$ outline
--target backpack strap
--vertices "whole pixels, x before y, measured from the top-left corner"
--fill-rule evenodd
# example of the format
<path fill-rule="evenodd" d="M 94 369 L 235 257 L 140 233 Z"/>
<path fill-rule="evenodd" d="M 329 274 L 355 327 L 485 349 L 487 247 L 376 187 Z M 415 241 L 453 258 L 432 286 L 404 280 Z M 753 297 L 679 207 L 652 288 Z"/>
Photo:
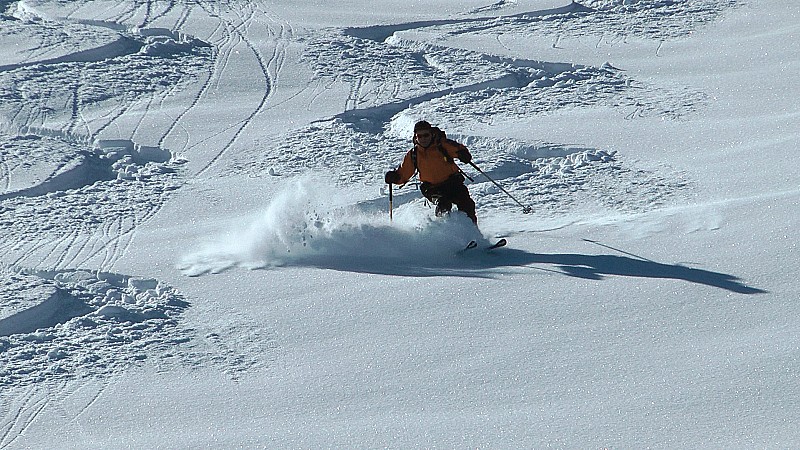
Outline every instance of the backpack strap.
<path fill-rule="evenodd" d="M 450 141 L 447 137 L 445 132 L 437 127 L 432 128 L 436 133 L 435 140 L 435 144 L 438 149 L 449 163 L 454 163 L 454 159 L 447 153 L 443 146 L 443 142 Z"/>

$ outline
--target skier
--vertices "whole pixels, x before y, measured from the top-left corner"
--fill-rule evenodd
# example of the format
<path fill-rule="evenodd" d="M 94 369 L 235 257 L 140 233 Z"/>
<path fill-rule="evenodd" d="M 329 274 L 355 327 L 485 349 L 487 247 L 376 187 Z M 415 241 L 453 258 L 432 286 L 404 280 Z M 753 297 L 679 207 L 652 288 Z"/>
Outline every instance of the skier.
<path fill-rule="evenodd" d="M 465 163 L 470 163 L 473 157 L 465 146 L 455 141 L 448 139 L 443 131 L 425 121 L 418 121 L 414 127 L 414 148 L 407 152 L 400 166 L 395 170 L 388 171 L 385 175 L 386 184 L 405 184 L 415 173 L 419 174 L 421 194 L 436 206 L 435 215 L 440 216 L 450 213 L 453 203 L 457 206 L 458 210 L 464 213 L 477 225 L 477 219 L 474 202 L 464 184 L 465 178 L 454 161 L 455 157 Z"/>

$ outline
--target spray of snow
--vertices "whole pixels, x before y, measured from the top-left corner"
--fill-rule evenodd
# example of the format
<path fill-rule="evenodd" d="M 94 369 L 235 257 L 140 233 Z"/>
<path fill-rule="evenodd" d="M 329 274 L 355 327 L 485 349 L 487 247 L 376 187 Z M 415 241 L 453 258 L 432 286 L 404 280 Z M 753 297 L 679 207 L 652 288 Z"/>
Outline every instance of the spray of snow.
<path fill-rule="evenodd" d="M 342 197 L 332 185 L 300 176 L 276 195 L 265 209 L 253 218 L 242 221 L 244 225 L 206 240 L 200 250 L 185 256 L 178 266 L 185 275 L 194 276 L 210 272 L 214 273 L 238 266 L 252 269 L 279 266 L 316 266 L 350 268 L 385 262 L 389 264 L 415 264 L 420 261 L 430 264 L 447 264 L 469 240 L 482 240 L 480 233 L 465 215 L 456 212 L 447 218 L 437 218 L 417 203 L 407 204 L 397 208 L 391 222 L 384 208 L 378 211 L 369 207 L 338 205 L 335 199 Z"/>
<path fill-rule="evenodd" d="M 418 121 L 423 119 L 414 114 L 404 111 L 402 111 L 391 118 L 388 124 L 386 132 L 387 135 L 400 139 L 407 140 L 411 139 L 412 135 L 411 130 L 414 130 L 414 124 Z"/>

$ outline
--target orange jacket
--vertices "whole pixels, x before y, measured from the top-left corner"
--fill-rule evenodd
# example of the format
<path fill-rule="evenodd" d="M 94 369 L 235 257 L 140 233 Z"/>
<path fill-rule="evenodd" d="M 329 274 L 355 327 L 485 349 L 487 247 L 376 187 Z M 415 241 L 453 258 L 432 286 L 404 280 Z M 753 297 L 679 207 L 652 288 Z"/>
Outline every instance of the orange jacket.
<path fill-rule="evenodd" d="M 454 141 L 444 138 L 442 132 L 438 132 L 428 148 L 415 143 L 415 148 L 407 152 L 401 165 L 397 170 L 401 178 L 397 184 L 405 184 L 418 170 L 420 181 L 436 185 L 442 183 L 455 173 L 459 172 L 459 168 L 454 162 L 455 157 L 461 159 L 459 153 L 470 155 L 468 149 L 463 145 Z M 416 150 L 416 168 L 413 154 Z"/>

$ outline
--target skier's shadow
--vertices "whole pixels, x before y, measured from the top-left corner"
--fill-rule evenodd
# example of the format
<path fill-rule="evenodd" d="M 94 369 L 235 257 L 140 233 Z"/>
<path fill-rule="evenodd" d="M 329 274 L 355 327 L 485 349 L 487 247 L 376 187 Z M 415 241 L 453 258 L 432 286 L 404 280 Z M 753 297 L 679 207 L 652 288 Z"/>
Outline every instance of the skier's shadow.
<path fill-rule="evenodd" d="M 748 286 L 736 276 L 729 274 L 675 264 L 666 264 L 643 258 L 593 241 L 589 241 L 622 254 L 616 254 L 534 253 L 507 247 L 486 254 L 479 249 L 473 250 L 453 259 L 434 261 L 416 261 L 412 264 L 407 261 L 362 261 L 355 259 L 344 261 L 340 259 L 328 261 L 316 260 L 313 265 L 338 270 L 401 276 L 426 277 L 441 276 L 493 278 L 499 270 L 523 267 L 558 273 L 566 276 L 590 280 L 602 280 L 610 276 L 680 280 L 705 285 L 743 294 L 759 294 L 769 292 Z"/>
<path fill-rule="evenodd" d="M 618 276 L 661 279 L 675 279 L 715 287 L 742 294 L 760 294 L 768 291 L 748 286 L 737 277 L 729 274 L 717 272 L 675 264 L 666 264 L 631 256 L 603 254 L 599 255 L 573 254 L 548 254 L 530 253 L 519 250 L 509 249 L 508 254 L 501 259 L 504 266 L 523 266 L 537 268 L 536 265 L 545 265 L 553 267 L 538 267 L 543 270 L 551 270 L 568 276 L 592 280 L 602 280 L 608 276 Z"/>

